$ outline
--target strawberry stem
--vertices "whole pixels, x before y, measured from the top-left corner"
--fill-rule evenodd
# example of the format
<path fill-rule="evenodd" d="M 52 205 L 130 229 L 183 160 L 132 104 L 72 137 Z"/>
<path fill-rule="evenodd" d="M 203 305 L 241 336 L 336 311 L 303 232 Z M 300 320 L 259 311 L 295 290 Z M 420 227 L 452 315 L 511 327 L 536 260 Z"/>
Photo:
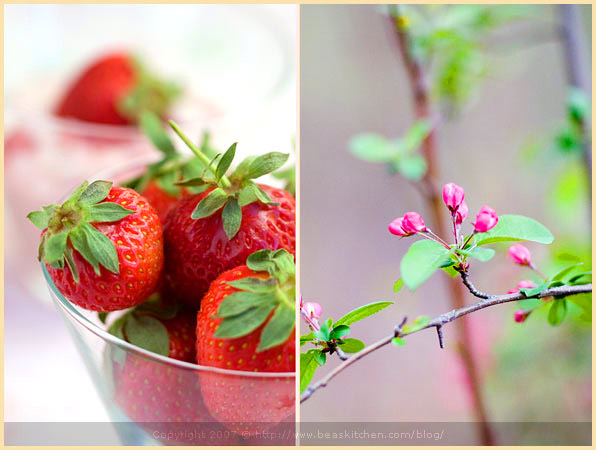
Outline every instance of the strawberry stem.
<path fill-rule="evenodd" d="M 211 171 L 213 175 L 217 176 L 211 164 L 212 161 L 196 146 L 192 142 L 182 131 L 174 121 L 170 120 L 167 122 L 170 126 L 176 133 L 184 142 L 201 162 Z M 231 183 L 227 177 L 223 175 L 220 180 L 223 187 L 227 188 L 231 188 Z"/>

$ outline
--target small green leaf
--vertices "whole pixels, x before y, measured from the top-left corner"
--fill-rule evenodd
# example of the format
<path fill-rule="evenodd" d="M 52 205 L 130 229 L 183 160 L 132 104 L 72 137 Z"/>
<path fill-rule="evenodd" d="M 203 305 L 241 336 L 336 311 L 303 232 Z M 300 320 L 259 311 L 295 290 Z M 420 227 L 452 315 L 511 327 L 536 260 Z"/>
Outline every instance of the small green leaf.
<path fill-rule="evenodd" d="M 316 352 L 312 351 L 307 353 L 300 353 L 300 392 L 302 393 L 308 386 L 312 380 L 317 369 L 319 365 L 315 358 Z"/>
<path fill-rule="evenodd" d="M 220 188 L 216 188 L 200 201 L 194 211 L 192 212 L 191 217 L 193 219 L 201 219 L 212 215 L 213 214 L 225 205 L 228 197 L 226 192 Z"/>
<path fill-rule="evenodd" d="M 564 279 L 564 277 L 573 271 L 579 267 L 577 266 L 583 265 L 583 263 L 577 263 L 569 266 L 562 270 L 554 276 L 552 277 L 551 281 L 559 281 Z"/>
<path fill-rule="evenodd" d="M 548 283 L 543 283 L 535 288 L 521 288 L 520 291 L 521 292 L 527 297 L 532 297 L 540 293 L 548 288 Z"/>
<path fill-rule="evenodd" d="M 29 213 L 26 217 L 38 228 L 42 230 L 48 227 L 49 215 L 44 211 L 34 211 Z"/>
<path fill-rule="evenodd" d="M 84 208 L 84 217 L 87 222 L 116 222 L 136 212 L 125 208 L 119 204 L 111 202 L 105 202 L 103 203 L 94 204 Z"/>
<path fill-rule="evenodd" d="M 554 299 L 548 314 L 548 322 L 553 326 L 559 325 L 564 320 L 567 310 L 567 304 L 566 300 L 562 299 Z"/>
<path fill-rule="evenodd" d="M 219 181 L 225 174 L 229 168 L 235 156 L 236 149 L 237 143 L 233 143 L 223 155 L 219 161 L 216 170 L 216 179 Z"/>
<path fill-rule="evenodd" d="M 427 163 L 425 157 L 418 153 L 408 155 L 404 155 L 395 160 L 392 164 L 393 167 L 396 171 L 407 179 L 413 181 L 418 181 L 422 179 L 426 173 L 427 169 Z"/>
<path fill-rule="evenodd" d="M 350 354 L 359 352 L 360 351 L 365 348 L 365 343 L 357 339 L 350 338 L 346 338 L 343 343 L 339 345 L 339 348 L 346 353 L 350 353 Z"/>
<path fill-rule="evenodd" d="M 349 326 L 345 325 L 336 325 L 331 331 L 330 335 L 330 339 L 340 339 L 349 334 L 351 330 Z"/>
<path fill-rule="evenodd" d="M 408 153 L 412 153 L 419 149 L 423 142 L 428 136 L 432 129 L 431 123 L 427 119 L 422 119 L 414 123 L 408 130 L 404 136 L 400 141 L 401 147 L 403 152 Z"/>
<path fill-rule="evenodd" d="M 321 352 L 316 352 L 315 354 L 314 352 L 314 357 L 319 366 L 321 366 L 325 365 L 326 361 L 326 354 Z"/>
<path fill-rule="evenodd" d="M 259 156 L 253 159 L 250 164 L 246 173 L 246 177 L 250 179 L 254 179 L 279 169 L 289 158 L 289 154 L 287 154 L 276 152 L 271 152 Z"/>
<path fill-rule="evenodd" d="M 393 291 L 394 293 L 398 293 L 400 291 L 404 284 L 402 279 L 398 279 L 394 284 L 393 287 Z"/>
<path fill-rule="evenodd" d="M 80 227 L 86 238 L 89 248 L 97 261 L 112 273 L 119 274 L 119 262 L 117 253 L 114 245 L 110 239 L 91 225 L 87 223 L 83 223 Z"/>
<path fill-rule="evenodd" d="M 266 325 L 262 332 L 257 352 L 263 351 L 282 344 L 288 339 L 295 327 L 295 310 L 283 304 L 279 304 L 276 309 L 272 317 Z"/>
<path fill-rule="evenodd" d="M 330 340 L 330 327 L 328 322 L 325 322 L 320 326 L 320 330 L 314 332 L 315 337 L 318 339 L 326 342 Z"/>
<path fill-rule="evenodd" d="M 487 232 L 477 234 L 477 245 L 485 245 L 490 243 L 506 241 L 531 241 L 545 244 L 549 244 L 553 242 L 554 238 L 551 232 L 541 224 L 535 220 L 524 216 L 516 215 L 501 215 L 495 227 Z"/>
<path fill-rule="evenodd" d="M 133 314 L 130 314 L 124 325 L 124 333 L 128 342 L 142 348 L 167 357 L 169 353 L 169 336 L 166 328 L 160 320 L 148 315 L 144 315 L 137 317 Z"/>
<path fill-rule="evenodd" d="M 44 261 L 51 264 L 53 262 L 61 260 L 63 258 L 64 252 L 66 245 L 68 236 L 68 232 L 66 231 L 61 233 L 50 236 L 47 240 L 45 244 L 44 257 Z"/>
<path fill-rule="evenodd" d="M 246 264 L 250 269 L 256 272 L 265 271 L 270 273 L 275 270 L 276 266 L 274 262 L 271 259 L 271 250 L 267 249 L 263 249 L 255 252 L 248 256 Z"/>
<path fill-rule="evenodd" d="M 302 346 L 306 344 L 315 340 L 315 337 L 313 333 L 311 331 L 311 333 L 304 335 L 300 336 L 300 346 Z"/>
<path fill-rule="evenodd" d="M 244 336 L 255 330 L 257 328 L 265 321 L 270 313 L 275 307 L 275 303 L 266 303 L 254 308 L 248 309 L 243 313 L 224 319 L 217 328 L 216 332 L 214 334 L 215 337 L 226 338 L 234 338 Z"/>
<path fill-rule="evenodd" d="M 254 182 L 250 181 L 243 188 L 238 195 L 238 202 L 240 206 L 244 206 L 254 202 L 259 201 L 265 204 L 271 204 L 275 205 L 279 203 L 272 202 L 268 194 L 264 191 Z"/>
<path fill-rule="evenodd" d="M 591 282 L 592 278 L 592 271 L 589 271 L 578 274 L 577 274 L 572 277 L 568 280 L 568 283 L 573 284 L 579 282 L 577 281 L 582 281 L 582 283 L 587 282 Z"/>
<path fill-rule="evenodd" d="M 334 323 L 334 328 L 335 328 L 341 325 L 349 325 L 372 315 L 384 309 L 394 303 L 393 302 L 385 301 L 381 301 L 379 302 L 375 302 L 364 305 L 353 310 L 346 314 Z"/>
<path fill-rule="evenodd" d="M 276 287 L 277 283 L 272 279 L 264 279 L 253 277 L 248 277 L 241 279 L 237 280 L 228 282 L 227 284 L 235 288 L 240 290 L 245 291 L 256 293 L 269 293 L 274 291 Z"/>
<path fill-rule="evenodd" d="M 467 252 L 467 256 L 474 258 L 482 262 L 486 262 L 490 260 L 494 257 L 495 253 L 494 249 L 476 247 L 472 250 Z"/>
<path fill-rule="evenodd" d="M 427 316 L 419 316 L 410 324 L 406 324 L 402 329 L 404 333 L 412 333 L 420 330 L 424 328 L 429 324 L 430 320 L 431 319 Z"/>
<path fill-rule="evenodd" d="M 208 180 L 207 182 L 203 177 L 198 177 L 194 178 L 188 179 L 182 181 L 176 182 L 175 185 L 179 186 L 188 187 L 203 186 L 209 184 Z"/>
<path fill-rule="evenodd" d="M 129 314 L 120 317 L 112 323 L 112 325 L 108 328 L 108 332 L 113 335 L 123 340 L 126 340 L 123 332 L 124 324 L 127 322 Z"/>
<path fill-rule="evenodd" d="M 222 217 L 223 227 L 226 234 L 229 240 L 233 239 L 239 230 L 241 225 L 242 219 L 242 211 L 240 206 L 235 198 L 229 198 L 222 212 Z"/>
<path fill-rule="evenodd" d="M 580 319 L 591 324 L 592 320 L 592 294 L 590 293 L 586 294 L 575 295 L 567 297 L 568 301 L 582 310 L 582 314 L 580 315 Z"/>
<path fill-rule="evenodd" d="M 459 272 L 455 269 L 453 265 L 450 265 L 446 267 L 441 268 L 452 278 L 454 278 L 459 276 Z"/>
<path fill-rule="evenodd" d="M 88 181 L 85 181 L 79 185 L 70 195 L 65 203 L 68 203 L 73 204 L 78 202 L 80 198 L 83 193 L 87 188 L 89 185 Z"/>
<path fill-rule="evenodd" d="M 218 307 L 217 318 L 224 318 L 236 316 L 245 312 L 265 304 L 271 304 L 275 306 L 276 302 L 275 297 L 268 293 L 255 293 L 242 291 L 240 292 L 235 292 L 227 296 Z"/>
<path fill-rule="evenodd" d="M 160 118 L 155 114 L 148 110 L 144 110 L 141 114 L 139 120 L 139 124 L 141 128 L 157 149 L 167 156 L 176 154 L 176 149 L 165 129 Z"/>
<path fill-rule="evenodd" d="M 106 312 L 99 312 L 98 315 L 98 317 L 101 322 L 101 323 L 106 324 L 106 321 L 108 313 Z"/>
<path fill-rule="evenodd" d="M 352 154 L 361 160 L 372 163 L 387 163 L 393 161 L 398 154 L 398 148 L 396 144 L 388 139 L 377 134 L 369 133 L 365 133 L 354 136 L 349 143 L 349 148 Z"/>
<path fill-rule="evenodd" d="M 400 266 L 402 279 L 408 288 L 413 291 L 431 276 L 441 265 L 445 260 L 449 253 L 449 251 L 441 245 L 433 241 L 427 240 L 421 240 L 412 244 L 402 259 Z"/>
<path fill-rule="evenodd" d="M 405 339 L 404 339 L 400 337 L 396 337 L 392 339 L 391 343 L 397 347 L 401 347 L 405 346 L 406 342 Z"/>

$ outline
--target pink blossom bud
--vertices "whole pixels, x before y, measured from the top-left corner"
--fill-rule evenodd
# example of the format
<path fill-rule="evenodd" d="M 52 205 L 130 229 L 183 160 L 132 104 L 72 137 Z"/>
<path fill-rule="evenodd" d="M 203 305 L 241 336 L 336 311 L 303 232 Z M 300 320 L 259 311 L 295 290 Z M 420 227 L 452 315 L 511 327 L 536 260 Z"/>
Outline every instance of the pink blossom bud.
<path fill-rule="evenodd" d="M 507 291 L 507 294 L 514 294 L 520 292 L 519 289 L 511 289 Z"/>
<path fill-rule="evenodd" d="M 515 312 L 514 317 L 515 322 L 519 323 L 523 323 L 527 318 L 529 315 L 530 311 L 519 310 Z"/>
<path fill-rule="evenodd" d="M 529 280 L 523 280 L 519 282 L 516 287 L 519 289 L 532 289 L 537 287 L 537 286 L 533 281 Z"/>
<path fill-rule="evenodd" d="M 409 233 L 403 230 L 403 217 L 401 217 L 393 220 L 388 226 L 389 232 L 395 235 L 403 237 L 405 236 L 409 236 L 413 233 Z"/>
<path fill-rule="evenodd" d="M 494 210 L 488 206 L 484 205 L 480 210 L 476 217 L 476 221 L 474 224 L 474 230 L 476 233 L 485 232 L 489 231 L 497 225 L 498 221 L 498 216 L 495 210 Z"/>
<path fill-rule="evenodd" d="M 442 193 L 444 202 L 445 204 L 452 213 L 458 210 L 464 199 L 465 193 L 464 189 L 454 183 L 448 183 L 444 185 Z"/>
<path fill-rule="evenodd" d="M 522 265 L 531 265 L 531 254 L 529 250 L 524 246 L 520 244 L 515 244 L 509 248 L 508 252 L 511 259 L 516 263 Z"/>
<path fill-rule="evenodd" d="M 461 225 L 466 218 L 468 214 L 469 210 L 467 205 L 465 201 L 462 201 L 462 202 L 459 207 L 455 213 L 456 226 L 457 225 Z"/>
<path fill-rule="evenodd" d="M 408 212 L 403 216 L 402 229 L 406 232 L 412 234 L 419 232 L 426 232 L 427 229 L 421 215 L 416 212 Z"/>
<path fill-rule="evenodd" d="M 315 302 L 306 302 L 302 303 L 302 298 L 301 300 L 300 311 L 302 316 L 308 325 L 315 330 L 319 331 L 320 327 L 318 321 L 318 320 L 322 314 L 322 309 L 321 305 Z"/>

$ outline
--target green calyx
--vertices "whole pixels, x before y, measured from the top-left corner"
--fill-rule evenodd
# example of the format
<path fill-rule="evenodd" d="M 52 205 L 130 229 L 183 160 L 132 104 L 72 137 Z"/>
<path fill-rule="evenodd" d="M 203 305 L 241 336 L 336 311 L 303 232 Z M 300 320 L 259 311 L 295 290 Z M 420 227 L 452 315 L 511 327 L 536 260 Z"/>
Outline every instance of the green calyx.
<path fill-rule="evenodd" d="M 141 193 L 151 181 L 155 181 L 160 188 L 167 193 L 174 196 L 180 196 L 182 187 L 176 184 L 182 180 L 198 177 L 206 171 L 206 166 L 197 158 L 184 156 L 177 151 L 160 118 L 152 112 L 145 111 L 140 115 L 139 125 L 147 137 L 162 154 L 162 158 L 157 162 L 149 165 L 143 174 L 128 181 L 123 185 Z M 209 134 L 204 132 L 200 148 L 202 153 L 213 157 L 218 153 L 211 147 Z M 206 185 L 188 186 L 184 188 L 194 194 L 202 192 L 206 189 Z"/>
<path fill-rule="evenodd" d="M 134 88 L 118 101 L 117 107 L 120 113 L 135 122 L 139 121 L 142 114 L 147 111 L 155 114 L 159 117 L 165 117 L 166 114 L 172 103 L 180 94 L 182 90 L 177 84 L 159 78 L 150 72 L 142 62 L 137 58 L 133 58 L 136 80 Z"/>
<path fill-rule="evenodd" d="M 116 222 L 135 212 L 113 202 L 102 202 L 108 195 L 112 186 L 111 182 L 98 180 L 90 184 L 86 181 L 80 185 L 62 205 L 54 205 L 44 206 L 41 211 L 33 211 L 27 215 L 30 221 L 39 228 L 47 231 L 43 234 L 38 253 L 38 261 L 44 262 L 57 269 L 63 269 L 67 265 L 71 271 L 75 282 L 79 281 L 78 273 L 74 262 L 72 248 L 76 249 L 86 261 L 92 265 L 96 274 L 100 275 L 100 265 L 114 273 L 119 273 L 119 263 L 115 247 L 109 238 L 90 224 L 96 222 Z M 69 240 L 72 247 L 67 244 Z"/>
<path fill-rule="evenodd" d="M 187 179 L 176 184 L 180 186 L 202 186 L 206 188 L 213 188 L 211 192 L 201 200 L 190 216 L 195 220 L 211 216 L 222 209 L 222 223 L 228 239 L 233 239 L 240 227 L 242 219 L 242 207 L 255 202 L 259 202 L 270 205 L 278 205 L 252 180 L 273 172 L 281 167 L 289 159 L 289 154 L 274 152 L 267 153 L 259 156 L 250 156 L 243 160 L 229 176 L 226 175 L 230 168 L 236 153 L 236 143 L 232 144 L 225 153 L 216 155 L 210 159 L 202 150 L 195 146 L 173 121 L 169 121 L 170 125 L 195 155 L 206 167 L 201 176 Z"/>
<path fill-rule="evenodd" d="M 164 305 L 159 296 L 155 294 L 140 305 L 136 307 L 114 321 L 108 329 L 109 333 L 134 345 L 164 356 L 169 356 L 169 337 L 167 329 L 162 320 L 173 319 L 177 314 L 179 309 L 177 304 L 168 305 Z M 99 319 L 105 324 L 105 317 Z"/>
<path fill-rule="evenodd" d="M 214 335 L 220 338 L 236 338 L 244 336 L 252 332 L 264 323 L 271 314 L 271 318 L 262 331 L 257 352 L 263 351 L 282 344 L 287 340 L 295 327 L 295 263 L 292 255 L 283 249 L 273 251 L 267 249 L 258 251 L 247 257 L 247 267 L 256 272 L 265 272 L 269 273 L 269 278 L 265 279 L 254 277 L 248 277 L 227 283 L 240 291 L 227 296 L 219 306 L 216 318 L 223 318 Z"/>

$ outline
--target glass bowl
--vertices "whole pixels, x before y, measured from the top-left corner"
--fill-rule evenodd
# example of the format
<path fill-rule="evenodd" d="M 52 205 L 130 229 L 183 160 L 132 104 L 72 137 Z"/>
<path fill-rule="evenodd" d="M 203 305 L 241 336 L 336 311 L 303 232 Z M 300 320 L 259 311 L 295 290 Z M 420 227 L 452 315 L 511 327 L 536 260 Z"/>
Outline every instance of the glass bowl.
<path fill-rule="evenodd" d="M 42 271 L 52 299 L 70 332 L 121 439 L 125 445 L 295 445 L 296 378 L 294 373 L 259 373 L 228 370 L 187 363 L 153 353 L 133 345 L 108 333 L 96 314 L 73 305 L 60 293 L 42 263 Z M 139 174 L 146 166 L 147 158 L 142 158 L 143 163 L 133 161 L 120 169 L 117 173 L 106 171 L 89 180 L 104 179 L 117 183 Z M 120 312 L 108 315 L 108 321 L 112 322 Z"/>

